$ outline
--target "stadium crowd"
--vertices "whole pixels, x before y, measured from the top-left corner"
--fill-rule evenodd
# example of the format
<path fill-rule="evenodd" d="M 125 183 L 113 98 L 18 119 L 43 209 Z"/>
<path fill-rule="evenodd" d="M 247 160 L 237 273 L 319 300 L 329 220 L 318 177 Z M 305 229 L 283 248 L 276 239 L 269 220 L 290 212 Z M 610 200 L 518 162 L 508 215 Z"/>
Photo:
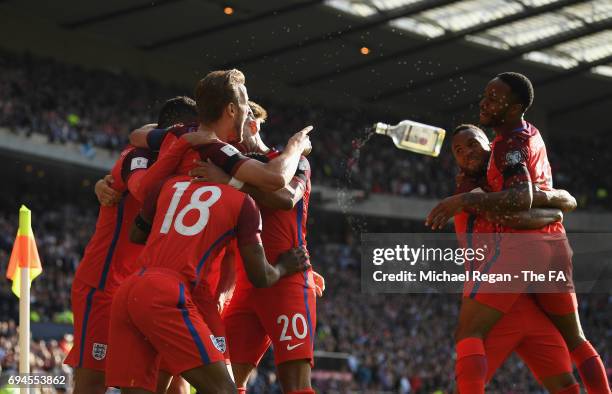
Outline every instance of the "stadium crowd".
<path fill-rule="evenodd" d="M 79 145 L 82 153 L 93 158 L 96 146 L 118 151 L 126 144 L 128 130 L 156 119 L 152 114 L 162 102 L 171 96 L 189 94 L 185 89 L 166 86 L 148 79 L 132 77 L 125 74 L 86 69 L 24 54 L 0 52 L 0 71 L 4 77 L 0 81 L 0 126 L 28 135 L 34 132 L 45 134 L 51 143 L 73 142 Z M 396 149 L 385 137 L 375 136 L 362 148 L 362 143 L 370 137 L 365 129 L 381 118 L 353 110 L 343 111 L 314 106 L 300 107 L 262 100 L 271 117 L 263 129 L 267 139 L 280 144 L 290 132 L 296 131 L 308 124 L 313 124 L 318 131 L 313 138 L 313 152 L 310 160 L 317 183 L 331 186 L 346 185 L 362 190 L 366 193 L 389 193 L 397 195 L 436 198 L 444 197 L 452 193 L 452 183 L 447 182 L 454 173 L 454 166 L 447 148 L 438 159 L 406 154 Z M 572 138 L 554 139 L 554 134 L 548 142 L 556 187 L 569 188 L 576 197 L 581 208 L 610 210 L 612 178 L 597 176 L 600 170 L 612 164 L 612 151 L 597 149 L 603 145 L 605 136 L 582 137 L 578 134 Z M 253 98 L 258 99 L 257 92 L 252 92 Z M 441 125 L 450 128 L 454 125 Z"/>
<path fill-rule="evenodd" d="M 339 217 L 314 211 L 309 231 L 309 247 L 314 267 L 326 277 L 327 290 L 319 301 L 315 350 L 350 354 L 342 370 L 351 373 L 351 382 L 320 379 L 314 381 L 315 388 L 330 392 L 451 393 L 453 385 L 453 333 L 460 300 L 455 296 L 390 294 L 378 295 L 360 293 L 359 248 L 354 242 L 350 226 L 339 224 Z M 33 282 L 32 311 L 35 321 L 66 322 L 70 307 L 70 289 L 75 269 L 87 241 L 95 226 L 95 205 L 85 209 L 67 204 L 57 207 L 35 208 L 33 224 L 41 259 L 44 263 L 44 273 Z M 600 294 L 581 297 L 581 314 L 587 335 L 602 352 L 602 357 L 607 365 L 612 364 L 612 328 L 608 318 L 612 312 L 612 298 Z M 0 284 L 0 365 L 4 371 L 15 371 L 17 301 L 10 291 L 10 282 L 3 280 Z M 35 339 L 32 349 L 32 365 L 35 370 L 53 373 L 70 373 L 60 363 L 70 346 L 71 335 L 53 340 Z M 536 382 L 522 363 L 513 357 L 499 371 L 490 386 L 491 392 L 507 393 L 540 392 Z M 0 215 L 0 270 L 4 273 L 16 231 L 17 215 L 4 206 Z M 271 355 L 269 353 L 248 386 L 250 394 L 280 392 Z"/>

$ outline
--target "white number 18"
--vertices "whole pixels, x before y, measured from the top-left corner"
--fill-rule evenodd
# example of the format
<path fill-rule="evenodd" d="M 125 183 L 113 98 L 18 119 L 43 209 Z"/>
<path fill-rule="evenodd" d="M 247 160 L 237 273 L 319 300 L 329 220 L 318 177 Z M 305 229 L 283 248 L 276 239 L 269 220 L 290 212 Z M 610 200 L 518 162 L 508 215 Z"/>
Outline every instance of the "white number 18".
<path fill-rule="evenodd" d="M 210 212 L 209 210 L 212 205 L 220 199 L 221 191 L 217 186 L 204 186 L 195 190 L 191 196 L 190 203 L 183 208 L 178 214 L 174 223 L 174 228 L 177 233 L 187 236 L 192 236 L 202 231 L 208 222 Z M 160 232 L 164 234 L 168 233 L 172 224 L 176 210 L 182 196 L 191 183 L 189 182 L 178 182 L 174 184 L 175 190 L 161 227 Z M 199 214 L 199 218 L 193 225 L 187 226 L 183 222 L 186 215 L 193 210 L 198 210 Z M 208 199 L 201 201 L 200 199 L 205 192 L 211 193 Z"/>

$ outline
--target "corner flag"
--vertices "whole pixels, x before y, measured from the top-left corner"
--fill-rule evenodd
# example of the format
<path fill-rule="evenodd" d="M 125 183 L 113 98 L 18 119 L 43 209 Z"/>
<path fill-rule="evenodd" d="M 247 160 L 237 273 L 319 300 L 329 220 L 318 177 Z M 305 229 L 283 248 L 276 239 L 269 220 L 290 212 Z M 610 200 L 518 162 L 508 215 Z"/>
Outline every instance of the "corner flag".
<path fill-rule="evenodd" d="M 31 285 L 32 280 L 38 276 L 42 271 L 41 264 L 37 249 L 33 232 L 31 226 L 31 212 L 26 206 L 22 205 L 19 211 L 19 227 L 16 239 L 12 251 L 6 275 L 8 279 L 12 280 L 12 291 L 19 298 L 22 279 L 21 272 L 23 268 L 29 268 L 29 272 L 28 289 Z"/>

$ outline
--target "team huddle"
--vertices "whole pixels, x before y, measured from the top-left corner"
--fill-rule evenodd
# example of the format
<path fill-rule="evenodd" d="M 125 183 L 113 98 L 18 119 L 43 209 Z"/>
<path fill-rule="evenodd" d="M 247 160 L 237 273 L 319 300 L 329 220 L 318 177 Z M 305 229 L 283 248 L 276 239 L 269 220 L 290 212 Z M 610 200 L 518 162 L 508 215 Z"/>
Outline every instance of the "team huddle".
<path fill-rule="evenodd" d="M 311 383 L 316 322 L 316 298 L 324 290 L 324 279 L 312 270 L 306 244 L 306 227 L 310 192 L 309 139 L 310 126 L 291 136 L 282 152 L 269 148 L 258 133 L 267 116 L 265 109 L 248 99 L 244 76 L 239 70 L 213 71 L 196 84 L 195 101 L 182 96 L 167 101 L 160 111 L 158 122 L 131 132 L 130 142 L 107 177 L 96 184 L 96 193 L 101 205 L 95 231 L 76 273 L 71 296 L 74 315 L 75 343 L 65 362 L 75 368 L 75 393 L 104 393 L 107 387 L 119 387 L 125 393 L 186 393 L 186 381 L 200 393 L 245 393 L 248 379 L 272 343 L 280 383 L 285 393 L 314 393 Z M 538 130 L 522 118 L 534 99 L 530 80 L 518 73 L 502 73 L 487 84 L 481 104 L 480 123 L 494 129 L 497 137 L 491 144 L 481 128 L 468 124 L 457 127 L 452 138 L 452 151 L 459 168 L 456 194 L 442 201 L 430 212 L 426 223 L 434 229 L 442 228 L 453 216 L 459 242 L 471 247 L 493 235 L 496 246 L 481 265 L 466 264 L 466 268 L 487 274 L 504 271 L 527 251 L 542 268 L 561 263 L 561 270 L 571 277 L 571 253 L 562 223 L 563 213 L 575 209 L 575 199 L 566 191 L 553 189 L 545 145 Z M 485 385 L 508 356 L 516 351 L 549 393 L 575 394 L 581 391 L 571 372 L 574 362 L 588 393 L 610 393 L 604 364 L 581 330 L 574 289 L 555 293 L 495 292 L 466 282 L 456 334 L 456 380 L 458 393 L 484 393 Z M 514 241 L 505 234 L 530 234 L 530 245 Z"/>
<path fill-rule="evenodd" d="M 72 291 L 75 333 L 75 344 L 65 362 L 75 368 L 75 393 L 102 393 L 110 386 L 121 388 L 122 392 L 185 392 L 184 379 L 200 393 L 244 392 L 248 377 L 272 343 L 279 376 L 284 392 L 313 393 L 310 382 L 316 320 L 316 297 L 324 288 L 323 278 L 312 271 L 306 246 L 306 227 L 310 186 L 310 166 L 303 154 L 310 152 L 309 126 L 291 137 L 282 152 L 267 148 L 259 135 L 260 126 L 267 116 L 264 108 L 248 100 L 244 76 L 237 70 L 211 72 L 196 85 L 195 101 L 182 97 L 169 100 L 160 111 L 158 123 L 136 130 L 109 175 L 95 186 L 101 206 L 96 229 L 76 273 Z"/>

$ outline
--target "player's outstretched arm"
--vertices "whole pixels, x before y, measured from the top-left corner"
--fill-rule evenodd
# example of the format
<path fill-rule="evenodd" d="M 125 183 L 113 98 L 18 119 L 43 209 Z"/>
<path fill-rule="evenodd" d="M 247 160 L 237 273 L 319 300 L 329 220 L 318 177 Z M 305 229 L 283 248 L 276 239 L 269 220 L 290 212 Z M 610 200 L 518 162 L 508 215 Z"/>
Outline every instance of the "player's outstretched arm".
<path fill-rule="evenodd" d="M 486 213 L 487 220 L 504 226 L 519 229 L 538 229 L 553 223 L 556 222 L 561 222 L 563 219 L 563 214 L 560 209 L 552 208 L 533 208 L 529 210 L 507 214 Z"/>
<path fill-rule="evenodd" d="M 271 209 L 292 210 L 303 196 L 305 189 L 305 184 L 296 175 L 288 185 L 277 191 L 264 191 L 259 189 L 253 185 L 247 183 L 243 183 L 239 190 L 250 195 L 260 205 Z M 193 181 L 203 181 L 221 184 L 230 184 L 232 177 L 217 166 L 208 158 L 207 162 L 197 162 L 197 167 L 190 171 L 190 175 L 196 177 Z"/>
<path fill-rule="evenodd" d="M 300 248 L 293 249 L 279 256 L 276 266 L 272 266 L 267 262 L 262 244 L 259 243 L 240 246 L 240 252 L 244 263 L 244 267 L 249 280 L 255 287 L 260 288 L 269 287 L 275 284 L 281 277 L 298 272 L 304 271 L 309 268 L 308 257 L 304 249 Z"/>
<path fill-rule="evenodd" d="M 571 194 L 565 190 L 559 189 L 554 189 L 549 191 L 541 190 L 536 187 L 533 193 L 533 206 L 538 207 L 557 208 L 564 212 L 571 212 L 576 209 L 577 205 L 576 199 Z"/>
<path fill-rule="evenodd" d="M 283 152 L 277 157 L 267 163 L 262 163 L 256 160 L 250 160 L 240 166 L 234 175 L 235 178 L 243 182 L 248 183 L 264 191 L 275 191 L 284 187 L 289 184 L 297 169 L 302 152 L 307 151 L 310 147 L 310 142 L 308 134 L 314 127 L 308 126 L 291 137 L 288 142 Z"/>

